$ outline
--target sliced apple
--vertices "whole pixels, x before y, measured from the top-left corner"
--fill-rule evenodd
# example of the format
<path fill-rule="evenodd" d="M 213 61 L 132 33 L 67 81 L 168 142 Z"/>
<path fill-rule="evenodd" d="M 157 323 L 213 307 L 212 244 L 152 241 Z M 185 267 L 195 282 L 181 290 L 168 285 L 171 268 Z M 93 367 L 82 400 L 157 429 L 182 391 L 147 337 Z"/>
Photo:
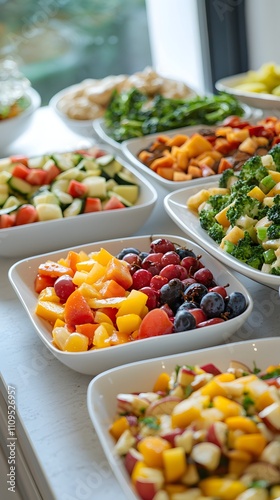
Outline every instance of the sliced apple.
<path fill-rule="evenodd" d="M 279 468 L 265 462 L 258 462 L 256 463 L 252 463 L 248 465 L 244 471 L 244 475 L 249 475 L 253 481 L 264 480 L 271 485 L 275 484 L 279 484 L 280 476 L 280 470 Z"/>
<path fill-rule="evenodd" d="M 146 500 L 153 500 L 157 492 L 163 487 L 164 481 L 164 476 L 162 471 L 154 468 L 145 467 L 141 469 L 141 474 L 135 478 L 135 488 L 141 499 Z"/>
<path fill-rule="evenodd" d="M 231 360 L 229 364 L 229 366 L 228 371 L 232 372 L 238 377 L 244 376 L 244 374 L 248 374 L 252 373 L 251 369 L 245 364 L 239 361 L 233 360 Z"/>
<path fill-rule="evenodd" d="M 176 446 L 180 446 L 177 444 L 176 443 L 175 445 L 177 437 L 182 435 L 184 432 L 184 430 L 179 428 L 177 429 L 171 429 L 168 431 L 164 432 L 160 434 L 161 437 L 169 442 L 172 446 L 172 447 Z"/>
<path fill-rule="evenodd" d="M 139 416 L 144 414 L 150 403 L 145 399 L 138 396 L 139 395 L 127 394 L 122 393 L 117 395 L 117 402 L 118 410 L 119 412 L 123 412 L 134 413 L 132 414 Z"/>
<path fill-rule="evenodd" d="M 186 387 L 191 384 L 191 383 L 194 379 L 196 375 L 194 371 L 184 366 L 182 366 L 179 370 L 177 378 L 177 381 L 181 386 Z"/>
<path fill-rule="evenodd" d="M 218 468 L 220 462 L 221 456 L 221 451 L 220 447 L 213 443 L 207 442 L 203 442 L 195 445 L 192 450 L 190 455 L 194 462 L 204 467 L 209 471 L 213 471 Z"/>
<path fill-rule="evenodd" d="M 223 422 L 219 421 L 212 423 L 209 428 L 207 434 L 207 441 L 216 445 L 220 448 L 224 448 L 225 444 L 226 445 L 228 429 L 227 425 Z"/>
<path fill-rule="evenodd" d="M 171 415 L 172 412 L 175 407 L 181 400 L 179 397 L 173 396 L 167 396 L 152 402 L 148 407 L 145 414 L 147 416 L 152 416 L 167 415 Z"/>
<path fill-rule="evenodd" d="M 215 376 L 220 374 L 222 373 L 214 364 L 210 363 L 209 363 L 202 366 L 201 365 L 201 369 L 208 373 L 209 373 Z"/>
<path fill-rule="evenodd" d="M 131 447 L 125 456 L 124 462 L 127 472 L 131 475 L 134 468 L 137 462 L 141 461 L 142 462 L 143 461 L 143 457 L 141 453 L 137 450 L 135 448 Z"/>
<path fill-rule="evenodd" d="M 280 432 L 280 402 L 275 402 L 270 405 L 266 407 L 260 412 L 259 411 L 259 416 L 265 424 L 269 429 L 276 433 Z"/>
<path fill-rule="evenodd" d="M 279 441 L 274 440 L 267 444 L 267 445 L 264 449 L 260 457 L 260 460 L 271 464 L 279 468 L 280 468 L 280 441 Z M 280 481 L 280 476 L 279 478 L 279 483 Z"/>
<path fill-rule="evenodd" d="M 114 452 L 119 455 L 121 456 L 126 455 L 126 454 L 130 448 L 134 446 L 136 442 L 136 439 L 130 431 L 131 430 L 127 429 L 121 435 L 114 447 Z"/>

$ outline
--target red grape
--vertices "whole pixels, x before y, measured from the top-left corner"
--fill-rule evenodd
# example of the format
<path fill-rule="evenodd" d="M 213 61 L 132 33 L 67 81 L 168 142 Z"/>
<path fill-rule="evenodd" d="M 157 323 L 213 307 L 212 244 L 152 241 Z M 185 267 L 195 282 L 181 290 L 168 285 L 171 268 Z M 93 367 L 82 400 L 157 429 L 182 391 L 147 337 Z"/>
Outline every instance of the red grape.
<path fill-rule="evenodd" d="M 164 284 L 168 283 L 168 279 L 166 277 L 158 275 L 154 275 L 151 279 L 150 284 L 151 287 L 156 290 L 160 290 L 160 289 Z"/>
<path fill-rule="evenodd" d="M 60 298 L 62 302 L 65 302 L 70 295 L 74 292 L 76 288 L 75 284 L 74 284 L 71 276 L 67 275 L 64 275 L 57 278 L 54 284 L 54 288 L 56 295 Z"/>
<path fill-rule="evenodd" d="M 139 292 L 140 291 L 144 293 L 148 296 L 148 301 L 147 299 L 146 306 L 147 306 L 149 310 L 154 309 L 157 307 L 158 303 L 158 295 L 157 291 L 149 286 L 145 286 L 145 287 L 140 288 Z"/>
<path fill-rule="evenodd" d="M 204 267 L 204 268 L 199 269 L 195 272 L 193 276 L 196 281 L 203 284 L 208 287 L 213 283 L 213 275 L 211 271 L 207 268 Z"/>
<path fill-rule="evenodd" d="M 165 253 L 169 251 L 175 251 L 175 249 L 176 249 L 174 244 L 168 240 L 164 238 L 158 238 L 160 239 L 153 240 L 150 245 L 150 248 L 153 253 L 156 252 L 160 252 Z"/>
<path fill-rule="evenodd" d="M 139 289 L 150 285 L 150 282 L 153 275 L 147 270 L 143 269 L 139 269 L 135 271 L 132 277 L 133 279 L 133 283 L 132 288 L 139 290 Z"/>
<path fill-rule="evenodd" d="M 181 260 L 179 255 L 175 252 L 173 251 L 169 251 L 162 255 L 161 261 L 162 267 L 163 267 L 170 264 L 180 264 Z"/>

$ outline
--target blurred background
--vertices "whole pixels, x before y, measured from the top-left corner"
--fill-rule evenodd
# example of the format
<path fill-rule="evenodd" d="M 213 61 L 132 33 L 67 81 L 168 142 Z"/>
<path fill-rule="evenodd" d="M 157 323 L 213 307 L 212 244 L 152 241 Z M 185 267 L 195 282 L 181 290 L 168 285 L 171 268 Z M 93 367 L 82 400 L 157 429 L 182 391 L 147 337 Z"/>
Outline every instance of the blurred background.
<path fill-rule="evenodd" d="M 102 78 L 108 75 L 127 73 L 131 74 L 151 65 L 163 75 L 181 79 L 200 92 L 214 92 L 214 82 L 220 78 L 258 68 L 267 61 L 280 62 L 278 52 L 279 32 L 277 24 L 280 12 L 280 0 L 193 0 L 24 0 L 0 0 L 0 58 L 11 56 L 17 60 L 22 72 L 29 78 L 33 86 L 41 95 L 43 105 L 48 103 L 51 97 L 61 89 L 87 78 Z"/>

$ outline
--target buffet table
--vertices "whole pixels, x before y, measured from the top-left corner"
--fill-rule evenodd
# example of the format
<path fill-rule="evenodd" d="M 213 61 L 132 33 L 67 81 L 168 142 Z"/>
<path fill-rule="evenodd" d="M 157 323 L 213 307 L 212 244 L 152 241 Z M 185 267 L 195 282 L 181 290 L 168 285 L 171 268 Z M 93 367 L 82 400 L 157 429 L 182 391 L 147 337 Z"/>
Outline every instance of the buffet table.
<path fill-rule="evenodd" d="M 125 500 L 103 452 L 91 423 L 86 406 L 86 393 L 91 377 L 76 373 L 60 363 L 43 345 L 34 330 L 8 279 L 8 270 L 18 259 L 0 258 L 0 326 L 1 338 L 0 363 L 0 499 L 57 500 Z M 94 137 L 83 138 L 69 131 L 49 107 L 45 107 L 37 110 L 33 121 L 26 133 L 4 151 L 0 151 L 1 157 L 13 154 L 23 154 L 36 155 L 56 150 L 60 151 L 86 147 L 95 141 Z M 230 338 L 233 342 L 279 335 L 280 313 L 280 302 L 278 291 L 254 282 L 235 273 L 247 288 L 254 301 L 253 312 L 241 330 Z M 184 235 L 165 213 L 162 200 L 167 193 L 160 187 L 157 205 L 151 217 L 137 234 L 142 235 L 155 233 Z M 8 401 L 8 395 L 10 404 L 15 402 L 17 410 L 15 425 L 16 435 L 8 435 L 7 410 L 4 403 Z M 12 457 L 12 444 L 16 451 L 16 468 L 14 472 L 7 460 Z M 13 491 L 13 473 L 16 478 L 16 486 Z"/>

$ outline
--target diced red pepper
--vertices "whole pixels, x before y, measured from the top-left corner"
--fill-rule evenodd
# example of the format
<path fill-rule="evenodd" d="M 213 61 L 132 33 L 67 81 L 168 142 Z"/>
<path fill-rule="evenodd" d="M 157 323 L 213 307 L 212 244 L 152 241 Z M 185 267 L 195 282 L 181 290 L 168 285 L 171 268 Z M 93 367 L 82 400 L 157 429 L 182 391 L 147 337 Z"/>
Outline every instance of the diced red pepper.
<path fill-rule="evenodd" d="M 223 124 L 223 126 L 228 126 L 234 128 L 239 128 L 241 129 L 246 127 L 250 125 L 251 124 L 247 121 L 243 121 L 237 116 L 233 115 L 224 119 Z"/>
<path fill-rule="evenodd" d="M 264 126 L 258 125 L 260 126 L 252 126 L 248 127 L 249 134 L 251 137 L 253 136 L 257 137 L 262 136 L 265 129 Z"/>

